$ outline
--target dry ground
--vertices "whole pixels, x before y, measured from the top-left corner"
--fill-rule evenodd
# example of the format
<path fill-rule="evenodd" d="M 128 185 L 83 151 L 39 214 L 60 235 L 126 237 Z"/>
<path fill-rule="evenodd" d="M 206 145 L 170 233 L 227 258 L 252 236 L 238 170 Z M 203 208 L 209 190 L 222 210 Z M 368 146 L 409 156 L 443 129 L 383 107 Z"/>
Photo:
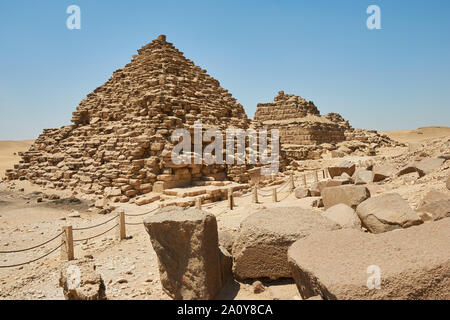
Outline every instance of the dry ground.
<path fill-rule="evenodd" d="M 65 224 L 69 224 L 75 227 L 91 226 L 110 219 L 115 214 L 100 215 L 90 211 L 92 203 L 80 195 L 74 195 L 68 191 L 45 190 L 24 180 L 13 182 L 0 182 L 0 251 L 18 249 L 35 245 L 57 234 Z M 134 226 L 127 226 L 127 233 L 133 238 L 119 242 L 116 238 L 114 230 L 96 239 L 76 243 L 75 254 L 77 258 L 92 257 L 106 284 L 108 299 L 169 299 L 160 286 L 156 255 L 142 224 Z M 58 287 L 59 270 L 61 262 L 58 250 L 45 258 L 23 266 L 11 268 L 0 268 L 0 299 L 64 299 L 62 289 Z M 278 197 L 284 201 L 271 203 L 271 197 L 260 198 L 260 204 L 251 204 L 251 197 L 236 198 L 236 208 L 232 211 L 228 210 L 226 201 L 204 206 L 203 209 L 216 215 L 219 229 L 238 230 L 241 221 L 254 212 L 264 207 L 281 206 L 296 206 L 311 209 L 314 198 L 297 199 L 292 195 L 283 194 Z M 399 192 L 415 208 L 421 199 L 430 189 L 446 190 L 443 178 L 450 172 L 448 165 L 435 174 L 419 179 L 406 176 L 394 179 L 388 183 L 371 184 L 369 187 L 373 195 L 389 191 Z M 228 286 L 220 298 L 229 299 L 300 299 L 298 292 L 292 280 L 273 282 L 265 282 L 266 290 L 260 294 L 254 294 L 250 283 L 234 283 Z M 357 157 L 349 156 L 343 159 L 309 160 L 302 163 L 305 168 L 323 168 L 331 164 L 345 160 L 362 161 L 382 159 L 404 154 L 408 151 L 408 147 L 382 149 L 377 157 Z M 45 253 L 61 243 L 58 239 L 45 246 L 26 252 L 11 254 L 0 254 L 0 266 L 28 261 Z M 0 142 L 0 168 L 9 167 L 18 157 L 14 158 L 13 153 L 26 149 L 30 142 Z M 158 205 L 154 203 L 140 207 L 133 204 L 120 204 L 117 210 L 123 208 L 127 214 L 137 214 L 153 209 Z M 63 198 L 74 196 L 80 199 L 80 203 L 45 200 L 39 204 L 36 199 L 42 196 L 38 191 L 49 195 L 56 194 Z M 424 136 L 450 136 L 449 128 L 432 128 L 424 130 Z M 105 226 L 83 232 L 74 232 L 75 239 L 97 234 L 115 223 L 114 221 Z M 413 142 L 417 142 L 417 129 L 409 132 L 391 133 Z M 143 217 L 130 217 L 128 222 L 141 222 Z M 79 213 L 79 217 L 69 217 L 75 209 Z M 312 175 L 307 184 L 313 183 Z M 301 178 L 295 184 L 301 186 Z"/>

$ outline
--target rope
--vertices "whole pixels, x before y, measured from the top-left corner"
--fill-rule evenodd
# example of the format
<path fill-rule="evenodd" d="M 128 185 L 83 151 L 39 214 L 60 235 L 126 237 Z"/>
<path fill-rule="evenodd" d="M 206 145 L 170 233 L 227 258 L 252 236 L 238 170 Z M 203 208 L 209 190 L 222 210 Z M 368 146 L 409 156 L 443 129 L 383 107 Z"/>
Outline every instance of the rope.
<path fill-rule="evenodd" d="M 144 222 L 141 222 L 137 223 L 125 223 L 125 225 L 142 225 L 143 223 Z"/>
<path fill-rule="evenodd" d="M 52 253 L 58 249 L 64 244 L 62 242 L 61 244 L 47 253 L 40 257 L 29 261 L 27 262 L 11 265 L 0 265 L 0 268 L 8 268 L 20 266 L 27 264 L 32 263 L 39 260 L 44 258 Z"/>
<path fill-rule="evenodd" d="M 1 254 L 14 253 L 28 251 L 42 246 L 49 243 L 50 242 L 54 240 L 60 236 L 65 232 L 63 231 L 54 237 L 46 241 L 41 244 L 28 248 L 16 250 L 6 251 L 0 251 Z"/>
<path fill-rule="evenodd" d="M 157 207 L 153 209 L 147 212 L 146 212 L 139 214 L 125 214 L 125 216 L 135 217 L 142 216 L 146 215 L 155 211 L 160 208 L 158 207 Z"/>
<path fill-rule="evenodd" d="M 96 238 L 103 235 L 117 227 L 120 224 L 116 223 L 113 227 L 109 229 L 104 232 L 91 237 L 86 238 L 82 239 L 72 240 L 75 242 L 77 242 L 89 240 Z"/>
<path fill-rule="evenodd" d="M 91 229 L 97 227 L 98 227 L 107 223 L 117 218 L 119 216 L 117 215 L 112 218 L 106 221 L 96 225 L 87 227 L 73 228 L 74 231 L 78 231 Z"/>

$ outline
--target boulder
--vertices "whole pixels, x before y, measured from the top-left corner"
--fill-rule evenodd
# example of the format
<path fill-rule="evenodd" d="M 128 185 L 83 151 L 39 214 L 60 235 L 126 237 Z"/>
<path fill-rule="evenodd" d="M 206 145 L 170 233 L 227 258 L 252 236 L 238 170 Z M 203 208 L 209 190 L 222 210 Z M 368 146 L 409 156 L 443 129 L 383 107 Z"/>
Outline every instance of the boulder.
<path fill-rule="evenodd" d="M 355 209 L 360 203 L 364 201 L 370 197 L 370 193 L 366 186 L 357 185 L 342 185 L 344 186 L 328 187 L 322 190 L 322 197 L 324 204 L 325 210 L 337 204 L 342 203 L 347 205 Z"/>
<path fill-rule="evenodd" d="M 358 205 L 356 211 L 362 222 L 363 226 L 373 233 L 380 233 L 402 228 L 406 228 L 411 226 L 420 224 L 423 222 L 418 215 L 398 193 L 386 193 L 376 197 L 370 198 Z"/>
<path fill-rule="evenodd" d="M 427 215 L 424 217 L 430 216 L 432 220 L 437 221 L 435 220 L 440 220 L 444 218 L 450 217 L 450 199 L 439 199 L 441 200 L 436 200 L 425 204 L 421 206 L 416 210 L 421 214 L 425 213 Z"/>
<path fill-rule="evenodd" d="M 432 189 L 423 197 L 418 207 L 421 207 L 432 202 L 439 200 L 450 200 L 450 194 L 438 191 L 439 190 Z"/>
<path fill-rule="evenodd" d="M 169 210 L 158 213 L 144 220 L 144 226 L 149 234 L 152 245 L 158 257 L 161 284 L 164 291 L 170 296 L 175 299 L 195 300 L 200 299 L 214 299 L 221 289 L 226 270 L 222 270 L 222 265 L 226 260 L 219 251 L 217 225 L 215 216 L 206 212 L 194 209 L 184 210 Z"/>
<path fill-rule="evenodd" d="M 288 254 L 289 264 L 300 295 L 305 299 L 319 295 L 325 299 L 333 299 L 346 300 L 350 299 L 411 300 L 437 299 L 444 300 L 450 299 L 450 276 L 450 241 L 448 241 L 448 230 L 450 230 L 450 218 L 435 222 L 426 224 L 407 229 L 375 235 L 361 232 L 353 229 L 344 229 L 335 231 L 315 233 L 294 243 L 289 249 Z M 377 287 L 377 277 L 380 281 Z"/>
<path fill-rule="evenodd" d="M 390 165 L 386 164 L 384 165 L 375 165 L 372 170 L 372 181 L 374 182 L 378 182 L 395 175 L 397 171 L 395 167 L 394 167 Z"/>
<path fill-rule="evenodd" d="M 310 190 L 311 194 L 311 196 L 320 196 L 323 189 L 327 187 L 338 186 L 339 186 L 345 183 L 344 182 L 343 180 L 339 180 L 336 178 L 332 179 L 328 179 L 326 180 L 313 183 Z"/>
<path fill-rule="evenodd" d="M 428 174 L 440 167 L 445 161 L 445 159 L 439 158 L 425 158 L 416 163 L 416 168 L 425 174 Z"/>
<path fill-rule="evenodd" d="M 359 218 L 354 209 L 345 204 L 341 203 L 333 206 L 324 211 L 323 215 L 329 219 L 335 222 L 343 228 L 354 228 L 360 230 L 361 228 L 361 222 Z"/>
<path fill-rule="evenodd" d="M 96 268 L 93 262 L 89 260 L 75 260 L 63 264 L 63 265 L 60 271 L 59 286 L 63 288 L 64 296 L 66 300 L 106 300 L 106 296 L 105 292 L 106 290 L 104 282 L 101 276 L 96 272 Z"/>
<path fill-rule="evenodd" d="M 363 168 L 359 168 L 355 170 L 355 172 L 353 176 L 354 184 L 357 185 L 367 184 L 371 182 L 372 182 L 372 172 Z"/>
<path fill-rule="evenodd" d="M 311 193 L 309 189 L 303 188 L 296 188 L 295 191 L 295 196 L 298 200 L 299 199 L 305 198 L 311 196 Z"/>
<path fill-rule="evenodd" d="M 249 216 L 241 223 L 240 232 L 233 246 L 233 271 L 235 278 L 241 280 L 246 279 L 269 278 L 273 280 L 281 278 L 290 278 L 291 276 L 289 267 L 287 261 L 287 251 L 289 246 L 298 239 L 308 236 L 313 230 L 333 230 L 341 228 L 336 223 L 310 210 L 302 209 L 295 207 L 264 209 Z"/>
<path fill-rule="evenodd" d="M 418 176 L 421 177 L 425 175 L 425 173 L 417 168 L 416 165 L 416 163 L 412 162 L 403 167 L 397 172 L 397 176 L 400 176 L 411 173 L 416 172 L 420 175 Z"/>
<path fill-rule="evenodd" d="M 232 247 L 236 237 L 237 232 L 236 231 L 228 230 L 223 230 L 218 232 L 218 236 L 219 246 L 221 246 L 226 249 L 229 253 L 232 253 Z"/>
<path fill-rule="evenodd" d="M 330 175 L 330 177 L 341 176 L 344 172 L 348 174 L 350 176 L 352 176 L 355 171 L 356 167 L 356 165 L 349 161 L 345 161 L 339 164 L 340 165 L 328 167 L 328 171 Z"/>

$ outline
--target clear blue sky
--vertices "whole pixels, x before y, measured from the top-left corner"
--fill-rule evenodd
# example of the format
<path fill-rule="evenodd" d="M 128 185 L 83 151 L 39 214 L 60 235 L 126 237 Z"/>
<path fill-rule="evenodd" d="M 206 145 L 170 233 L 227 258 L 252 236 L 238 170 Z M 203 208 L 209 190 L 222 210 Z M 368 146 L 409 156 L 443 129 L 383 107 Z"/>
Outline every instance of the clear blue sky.
<path fill-rule="evenodd" d="M 397 0 L 384 1 L 378 0 L 253 1 L 245 0 L 172 1 L 132 0 L 128 1 L 80 0 L 47 0 L 43 1 L 1 0 L 0 6 L 0 139 L 33 139 L 44 129 L 70 124 L 71 113 L 86 95 L 109 78 L 114 70 L 127 64 L 137 49 L 162 34 L 188 57 L 222 83 L 245 108 L 251 118 L 258 102 L 270 102 L 279 90 L 299 95 L 315 102 L 322 114 L 329 112 L 340 112 L 354 127 L 384 130 L 403 129 L 434 125 L 450 125 L 450 0 L 415 1 Z M 380 5 L 382 30 L 368 30 L 366 26 L 366 8 L 371 4 Z M 76 3 L 81 9 L 81 30 L 67 30 L 66 25 L 66 7 Z"/>

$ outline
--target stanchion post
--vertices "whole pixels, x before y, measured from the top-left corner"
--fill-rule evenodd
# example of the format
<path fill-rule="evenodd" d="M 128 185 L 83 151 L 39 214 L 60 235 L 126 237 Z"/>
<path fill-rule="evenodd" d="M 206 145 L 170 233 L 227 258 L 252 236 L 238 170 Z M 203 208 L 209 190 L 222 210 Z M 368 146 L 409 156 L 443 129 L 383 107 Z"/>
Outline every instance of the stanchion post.
<path fill-rule="evenodd" d="M 125 219 L 125 215 L 124 211 L 120 211 L 118 216 L 119 232 L 119 240 L 123 240 L 126 239 L 126 228 Z"/>
<path fill-rule="evenodd" d="M 233 204 L 234 206 L 233 199 L 233 193 L 231 187 L 228 191 L 228 197 L 229 209 L 232 210 L 233 210 Z"/>
<path fill-rule="evenodd" d="M 61 253 L 61 259 L 69 261 L 74 259 L 74 252 L 73 235 L 73 231 L 72 226 L 63 226 Z"/>
<path fill-rule="evenodd" d="M 318 182 L 319 181 L 317 169 L 316 171 L 315 169 L 314 174 L 315 182 Z"/>
<path fill-rule="evenodd" d="M 294 178 L 292 174 L 290 176 L 290 191 L 293 191 L 295 189 Z"/>
<path fill-rule="evenodd" d="M 323 179 L 327 178 L 326 177 L 326 173 L 324 168 L 322 171 Z"/>
<path fill-rule="evenodd" d="M 255 185 L 253 189 L 253 203 L 258 203 L 258 197 L 257 190 L 257 186 Z"/>
<path fill-rule="evenodd" d="M 200 197 L 196 199 L 196 209 L 198 210 L 202 210 L 202 198 Z"/>
<path fill-rule="evenodd" d="M 304 174 L 303 177 L 303 181 L 304 187 L 308 187 L 307 186 L 306 174 Z"/>
<path fill-rule="evenodd" d="M 276 188 L 273 188 L 272 191 L 272 202 L 277 202 L 277 192 Z"/>

